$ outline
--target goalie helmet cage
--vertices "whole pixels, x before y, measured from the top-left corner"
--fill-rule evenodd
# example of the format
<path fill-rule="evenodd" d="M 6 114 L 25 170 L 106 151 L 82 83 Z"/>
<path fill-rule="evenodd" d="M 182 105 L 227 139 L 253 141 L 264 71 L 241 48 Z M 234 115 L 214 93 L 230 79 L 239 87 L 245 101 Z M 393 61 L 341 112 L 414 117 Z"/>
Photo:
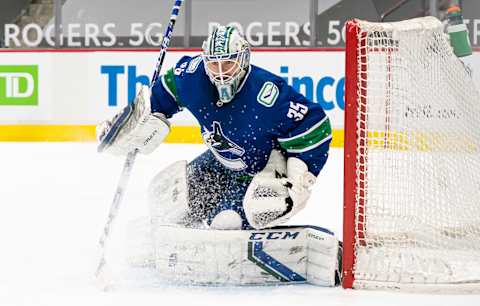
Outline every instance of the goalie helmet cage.
<path fill-rule="evenodd" d="M 373 23 L 357 20 L 349 21 L 347 25 L 346 60 L 346 71 L 344 219 L 343 287 L 350 288 L 403 289 L 417 291 L 479 291 L 480 281 L 480 97 L 462 63 L 453 53 L 440 21 L 432 16 L 392 23 Z"/>

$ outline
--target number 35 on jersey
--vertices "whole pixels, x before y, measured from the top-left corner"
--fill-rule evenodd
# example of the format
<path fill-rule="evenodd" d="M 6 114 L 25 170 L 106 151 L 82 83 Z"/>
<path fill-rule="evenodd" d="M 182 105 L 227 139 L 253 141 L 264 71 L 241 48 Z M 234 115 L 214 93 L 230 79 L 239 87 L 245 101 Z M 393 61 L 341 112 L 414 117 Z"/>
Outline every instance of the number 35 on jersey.
<path fill-rule="evenodd" d="M 298 121 L 302 120 L 307 113 L 308 111 L 308 107 L 300 103 L 290 102 L 290 106 L 288 110 L 287 117 L 296 120 L 294 121 Z"/>

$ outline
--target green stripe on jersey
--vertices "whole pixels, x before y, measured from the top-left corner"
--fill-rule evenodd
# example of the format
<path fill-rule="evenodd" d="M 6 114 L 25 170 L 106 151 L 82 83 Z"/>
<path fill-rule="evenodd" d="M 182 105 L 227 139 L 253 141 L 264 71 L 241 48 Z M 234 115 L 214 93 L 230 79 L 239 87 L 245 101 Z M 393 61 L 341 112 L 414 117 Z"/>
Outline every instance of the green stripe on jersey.
<path fill-rule="evenodd" d="M 288 138 L 280 138 L 278 139 L 280 146 L 288 152 L 293 153 L 299 153 L 307 151 L 313 149 L 317 147 L 326 141 L 331 138 L 331 126 L 328 117 L 325 117 L 324 119 L 305 132 L 295 136 Z"/>
<path fill-rule="evenodd" d="M 183 105 L 180 100 L 179 96 L 177 92 L 177 89 L 175 81 L 174 70 L 175 69 L 171 68 L 163 75 L 161 80 L 164 87 L 174 99 L 180 108 L 183 108 Z"/>

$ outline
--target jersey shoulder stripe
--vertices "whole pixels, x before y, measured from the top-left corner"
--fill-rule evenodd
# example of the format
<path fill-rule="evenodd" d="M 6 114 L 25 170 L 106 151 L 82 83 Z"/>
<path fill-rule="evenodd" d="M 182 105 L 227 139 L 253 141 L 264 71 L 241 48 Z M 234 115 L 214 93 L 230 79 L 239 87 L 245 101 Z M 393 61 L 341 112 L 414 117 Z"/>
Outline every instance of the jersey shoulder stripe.
<path fill-rule="evenodd" d="M 178 94 L 177 88 L 175 80 L 174 70 L 175 69 L 171 68 L 161 77 L 161 81 L 164 88 L 172 97 L 176 102 L 180 108 L 183 108 L 183 104 L 180 100 L 180 98 Z"/>
<path fill-rule="evenodd" d="M 322 120 L 303 133 L 287 138 L 278 138 L 278 141 L 281 147 L 290 153 L 300 153 L 308 151 L 317 147 L 329 140 L 332 136 L 331 133 L 331 125 L 329 119 L 325 116 Z"/>

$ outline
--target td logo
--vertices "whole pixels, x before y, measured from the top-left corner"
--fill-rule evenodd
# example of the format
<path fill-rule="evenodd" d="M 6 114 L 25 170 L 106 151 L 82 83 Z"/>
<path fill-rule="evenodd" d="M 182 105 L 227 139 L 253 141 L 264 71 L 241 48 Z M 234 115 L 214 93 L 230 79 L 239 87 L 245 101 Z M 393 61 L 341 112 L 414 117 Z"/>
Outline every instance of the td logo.
<path fill-rule="evenodd" d="M 38 65 L 0 65 L 0 105 L 38 105 Z"/>

